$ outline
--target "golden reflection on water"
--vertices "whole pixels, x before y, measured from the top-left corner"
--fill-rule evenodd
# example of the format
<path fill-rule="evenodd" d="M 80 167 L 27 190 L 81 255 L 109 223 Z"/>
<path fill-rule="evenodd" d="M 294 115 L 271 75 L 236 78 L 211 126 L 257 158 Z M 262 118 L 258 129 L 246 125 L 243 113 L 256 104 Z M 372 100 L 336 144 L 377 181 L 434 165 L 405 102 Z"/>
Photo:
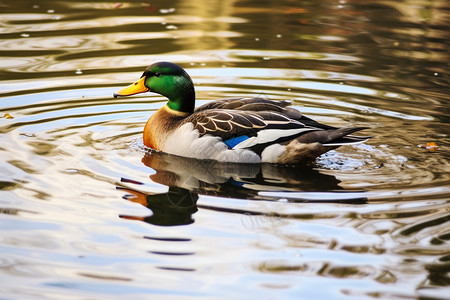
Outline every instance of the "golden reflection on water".
<path fill-rule="evenodd" d="M 265 298 L 322 298 L 395 299 L 416 298 L 445 299 L 449 293 L 449 141 L 447 49 L 448 33 L 446 1 L 351 1 L 291 2 L 195 1 L 152 1 L 151 5 L 138 2 L 64 2 L 44 1 L 34 4 L 19 0 L 3 4 L 0 71 L 0 117 L 9 114 L 12 118 L 0 118 L 0 199 L 0 290 L 5 298 L 106 298 L 110 299 L 135 298 L 246 298 L 250 295 Z M 291 99 L 295 107 L 317 120 L 337 126 L 348 124 L 369 126 L 373 140 L 360 146 L 341 148 L 321 157 L 312 166 L 231 165 L 196 161 L 150 152 L 142 146 L 141 131 L 149 115 L 164 104 L 165 98 L 151 94 L 114 100 L 111 93 L 141 74 L 145 66 L 160 59 L 182 64 L 193 77 L 200 105 L 217 98 L 235 96 L 263 96 L 275 99 Z M 437 142 L 439 151 L 429 152 L 416 145 Z M 235 279 L 230 290 L 230 273 Z"/>

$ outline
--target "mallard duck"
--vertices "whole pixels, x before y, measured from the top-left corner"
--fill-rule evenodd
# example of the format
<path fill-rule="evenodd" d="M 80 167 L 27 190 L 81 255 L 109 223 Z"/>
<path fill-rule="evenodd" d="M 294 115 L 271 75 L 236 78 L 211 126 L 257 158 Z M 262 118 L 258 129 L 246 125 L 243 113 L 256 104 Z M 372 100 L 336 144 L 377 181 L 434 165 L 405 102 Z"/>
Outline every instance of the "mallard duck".
<path fill-rule="evenodd" d="M 217 100 L 195 108 L 195 93 L 193 81 L 183 68 L 171 62 L 156 62 L 146 68 L 140 79 L 132 84 L 114 93 L 114 97 L 127 96 L 147 92 L 158 93 L 168 98 L 168 102 L 148 119 L 143 132 L 143 141 L 146 146 L 169 154 L 200 159 L 210 159 L 224 162 L 293 164 L 312 160 L 324 153 L 339 146 L 357 144 L 366 141 L 369 137 L 352 136 L 351 134 L 367 127 L 352 127 L 338 128 L 319 123 L 305 116 L 299 111 L 289 106 L 290 101 L 278 101 L 261 98 L 228 98 Z"/>

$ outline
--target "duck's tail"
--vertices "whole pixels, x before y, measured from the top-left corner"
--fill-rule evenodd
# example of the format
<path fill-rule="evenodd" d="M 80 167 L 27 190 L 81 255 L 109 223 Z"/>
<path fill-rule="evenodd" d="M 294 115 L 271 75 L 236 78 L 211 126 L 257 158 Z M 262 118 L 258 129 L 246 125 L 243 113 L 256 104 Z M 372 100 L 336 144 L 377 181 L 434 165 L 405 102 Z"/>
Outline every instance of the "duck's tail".
<path fill-rule="evenodd" d="M 303 143 L 312 143 L 317 142 L 321 143 L 325 147 L 338 147 L 344 145 L 353 145 L 365 142 L 372 137 L 368 136 L 354 136 L 349 134 L 362 130 L 369 128 L 367 127 L 343 127 L 345 128 L 330 129 L 308 132 L 304 134 L 297 138 L 297 141 Z"/>

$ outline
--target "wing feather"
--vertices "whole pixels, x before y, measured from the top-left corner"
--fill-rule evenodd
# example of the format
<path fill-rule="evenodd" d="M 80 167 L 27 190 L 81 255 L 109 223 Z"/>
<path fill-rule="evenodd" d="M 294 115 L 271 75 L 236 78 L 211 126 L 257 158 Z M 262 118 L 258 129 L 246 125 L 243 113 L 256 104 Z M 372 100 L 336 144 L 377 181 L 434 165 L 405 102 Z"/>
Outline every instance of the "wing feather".
<path fill-rule="evenodd" d="M 195 112 L 183 121 L 193 123 L 195 129 L 199 131 L 200 136 L 207 134 L 221 137 L 224 141 L 233 138 L 241 136 L 257 137 L 261 131 L 270 130 L 269 133 L 262 134 L 263 139 L 252 139 L 252 145 L 257 144 L 259 140 L 266 142 L 269 140 L 275 140 L 279 138 L 285 139 L 292 135 L 297 135 L 305 130 L 291 130 L 294 129 L 305 129 L 305 125 L 299 121 L 291 119 L 281 113 L 272 111 L 247 111 L 218 109 L 203 109 Z M 278 138 L 270 134 L 270 132 L 278 134 Z M 306 130 L 321 130 L 320 129 L 315 128 Z"/>
<path fill-rule="evenodd" d="M 292 103 L 287 100 L 279 101 L 275 100 L 271 100 L 263 98 L 225 98 L 214 101 L 208 103 L 196 108 L 196 112 L 204 110 L 213 109 L 241 110 L 256 111 L 262 111 L 266 110 L 273 111 L 283 111 L 281 110 Z"/>
<path fill-rule="evenodd" d="M 182 120 L 182 124 L 191 122 L 198 131 L 200 136 L 207 134 L 220 137 L 229 148 L 236 149 L 249 148 L 259 154 L 268 146 L 275 143 L 286 143 L 294 139 L 302 143 L 321 143 L 325 146 L 331 146 L 336 147 L 342 144 L 360 143 L 368 138 L 347 135 L 364 128 L 341 129 L 320 123 L 312 119 L 302 115 L 300 111 L 292 107 L 287 107 L 292 103 L 288 101 L 279 101 L 260 98 L 226 98 L 210 102 L 197 108 L 191 115 Z"/>

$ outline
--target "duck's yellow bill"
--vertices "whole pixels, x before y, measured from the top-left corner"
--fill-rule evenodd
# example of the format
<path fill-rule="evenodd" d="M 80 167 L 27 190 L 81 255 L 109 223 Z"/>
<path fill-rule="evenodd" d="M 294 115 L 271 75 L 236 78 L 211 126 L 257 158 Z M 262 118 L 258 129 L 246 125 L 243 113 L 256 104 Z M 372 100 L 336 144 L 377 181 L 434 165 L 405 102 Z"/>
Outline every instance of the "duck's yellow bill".
<path fill-rule="evenodd" d="M 144 76 L 139 79 L 139 80 L 128 86 L 118 91 L 113 94 L 114 98 L 116 98 L 120 96 L 127 96 L 145 92 L 149 91 L 149 88 L 148 88 L 144 85 L 146 77 Z"/>

